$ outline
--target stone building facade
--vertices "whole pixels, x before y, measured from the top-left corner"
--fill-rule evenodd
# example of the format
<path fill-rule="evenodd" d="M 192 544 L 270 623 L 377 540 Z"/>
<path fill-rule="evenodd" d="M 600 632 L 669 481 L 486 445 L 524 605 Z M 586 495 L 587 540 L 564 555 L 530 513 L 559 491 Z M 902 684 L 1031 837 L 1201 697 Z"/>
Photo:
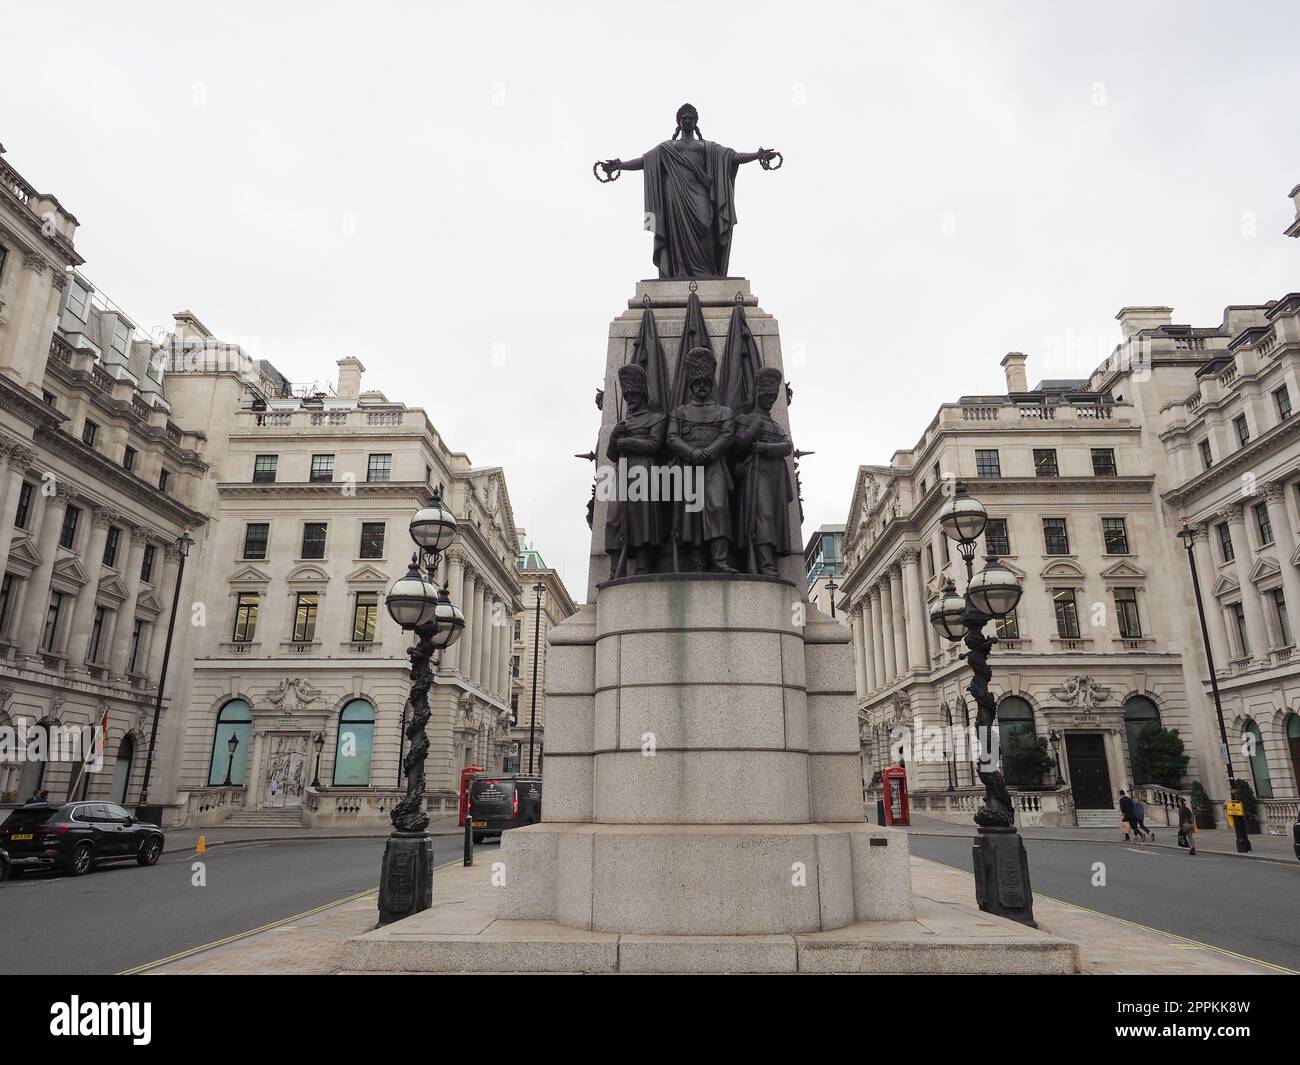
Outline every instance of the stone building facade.
<path fill-rule="evenodd" d="M 209 473 L 214 531 L 198 551 L 203 580 L 194 597 L 206 616 L 194 644 L 194 678 L 180 768 L 181 798 L 190 823 L 272 820 L 326 825 L 382 820 L 405 786 L 401 765 L 410 668 L 407 637 L 386 613 L 383 594 L 405 570 L 414 549 L 406 526 L 436 488 L 459 519 L 459 537 L 444 556 L 442 577 L 468 621 L 460 641 L 437 658 L 426 770 L 430 811 L 454 805 L 460 770 L 472 764 L 501 770 L 509 744 L 512 621 L 521 606 L 515 570 L 515 527 L 502 470 L 478 466 L 446 444 L 423 412 L 361 388 L 363 365 L 353 357 L 339 360 L 338 385 L 333 390 L 292 389 L 274 367 L 215 337 L 191 312 L 182 312 L 171 339 L 174 389 L 186 408 L 208 412 L 207 433 L 224 444 Z"/>
<path fill-rule="evenodd" d="M 544 752 L 546 667 L 548 646 L 547 638 L 551 629 L 575 613 L 577 607 L 558 572 L 546 564 L 540 553 L 526 541 L 524 531 L 520 529 L 517 562 L 519 589 L 523 607 L 514 619 L 512 662 L 513 689 L 512 710 L 515 724 L 510 733 L 516 752 L 511 767 L 526 773 L 529 768 L 530 725 L 533 725 L 533 772 L 541 773 Z M 536 684 L 534 688 L 534 652 L 536 648 Z"/>
<path fill-rule="evenodd" d="M 20 731 L 29 756 L 0 762 L 0 807 L 47 789 L 52 800 L 84 797 L 134 805 L 140 798 L 173 596 L 180 566 L 177 544 L 186 529 L 202 541 L 205 521 L 200 488 L 207 471 L 204 436 L 173 411 L 163 353 L 120 308 L 105 298 L 81 272 L 74 241 L 78 221 L 52 196 L 40 193 L 0 158 L 0 579 L 0 729 Z M 189 682 L 187 625 L 177 627 L 148 798 L 163 802 L 174 790 L 173 757 Z M 90 729 L 100 731 L 103 759 L 84 766 L 81 752 L 45 748 L 54 734 Z M 43 748 L 55 759 L 34 758 Z"/>

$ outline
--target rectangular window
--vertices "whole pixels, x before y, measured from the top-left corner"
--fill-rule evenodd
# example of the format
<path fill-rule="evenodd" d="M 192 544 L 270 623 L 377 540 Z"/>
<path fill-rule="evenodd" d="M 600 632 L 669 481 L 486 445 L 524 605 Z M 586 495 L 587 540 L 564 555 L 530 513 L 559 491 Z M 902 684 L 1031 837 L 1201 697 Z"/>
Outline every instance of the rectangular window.
<path fill-rule="evenodd" d="M 122 464 L 126 471 L 132 471 L 137 457 L 137 453 L 135 449 L 128 446 L 124 449 Z"/>
<path fill-rule="evenodd" d="M 1063 639 L 1078 639 L 1080 635 L 1075 593 L 1074 589 L 1065 588 L 1053 590 L 1053 600 L 1058 636 Z"/>
<path fill-rule="evenodd" d="M 1069 555 L 1070 551 L 1066 519 L 1060 518 L 1042 518 L 1045 552 L 1049 555 Z"/>
<path fill-rule="evenodd" d="M 140 580 L 145 583 L 151 583 L 152 570 L 155 562 L 156 548 L 155 544 L 147 544 L 144 546 L 140 576 Z"/>
<path fill-rule="evenodd" d="M 1059 476 L 1059 472 L 1056 449 L 1033 449 L 1033 457 L 1036 476 L 1049 477 Z"/>
<path fill-rule="evenodd" d="M 0 582 L 0 637 L 4 636 L 14 592 L 15 578 L 13 574 L 4 574 Z"/>
<path fill-rule="evenodd" d="M 80 509 L 74 506 L 69 505 L 65 508 L 59 544 L 66 549 L 73 549 L 80 513 Z"/>
<path fill-rule="evenodd" d="M 381 522 L 363 522 L 361 529 L 360 558 L 365 559 L 382 559 L 384 555 L 385 523 Z"/>
<path fill-rule="evenodd" d="M 327 523 L 321 522 L 306 522 L 304 526 L 301 553 L 302 559 L 323 559 L 325 554 Z"/>
<path fill-rule="evenodd" d="M 1103 476 L 1112 477 L 1117 475 L 1114 450 L 1110 448 L 1092 448 L 1091 452 L 1092 464 L 1094 476 Z"/>
<path fill-rule="evenodd" d="M 377 628 L 378 606 L 378 592 L 358 592 L 355 599 L 352 641 L 357 642 L 370 642 L 374 640 Z"/>
<path fill-rule="evenodd" d="M 1294 642 L 1288 616 L 1283 589 L 1274 589 L 1271 594 L 1280 635 L 1282 640 L 1282 646 L 1292 646 Z"/>
<path fill-rule="evenodd" d="M 940 535 L 940 541 L 943 564 L 946 566 L 950 561 L 949 537 L 946 535 Z"/>
<path fill-rule="evenodd" d="M 254 639 L 258 617 L 259 597 L 258 593 L 240 593 L 237 598 L 236 616 L 232 638 L 232 642 L 250 642 Z"/>
<path fill-rule="evenodd" d="M 94 446 L 98 428 L 97 424 L 87 419 L 83 424 L 83 428 L 81 436 L 82 442 L 89 446 Z"/>
<path fill-rule="evenodd" d="M 932 577 L 936 574 L 933 550 L 932 545 L 928 544 L 925 547 L 925 561 L 928 577 Z"/>
<path fill-rule="evenodd" d="M 373 454 L 368 456 L 367 480 L 371 482 L 386 482 L 390 480 L 391 470 L 391 454 Z"/>
<path fill-rule="evenodd" d="M 1217 524 L 1216 529 L 1219 540 L 1222 560 L 1224 562 L 1232 562 L 1235 558 L 1235 554 L 1229 526 L 1226 522 Z"/>
<path fill-rule="evenodd" d="M 278 462 L 278 455 L 256 455 L 253 476 L 253 483 L 274 483 L 276 479 L 276 474 Z"/>
<path fill-rule="evenodd" d="M 246 527 L 243 555 L 243 559 L 260 560 L 267 558 L 267 548 L 269 536 L 269 523 L 248 523 Z"/>
<path fill-rule="evenodd" d="M 335 459 L 334 454 L 314 454 L 311 461 L 310 482 L 331 482 L 333 478 Z"/>
<path fill-rule="evenodd" d="M 15 514 L 15 528 L 25 530 L 30 516 L 31 501 L 34 493 L 33 485 L 27 482 L 23 482 L 20 489 Z"/>
<path fill-rule="evenodd" d="M 296 602 L 293 638 L 294 642 L 309 642 L 314 639 L 319 601 L 319 595 L 315 593 L 299 593 L 296 598 Z"/>
<path fill-rule="evenodd" d="M 1259 533 L 1261 546 L 1272 545 L 1273 537 L 1267 503 L 1262 502 L 1254 505 L 1254 512 Z"/>
<path fill-rule="evenodd" d="M 519 619 L 514 619 L 513 624 L 513 633 L 512 642 L 518 642 L 522 640 L 522 621 Z"/>
<path fill-rule="evenodd" d="M 114 567 L 122 531 L 116 527 L 109 527 L 106 537 L 102 562 L 105 566 Z"/>
<path fill-rule="evenodd" d="M 1126 523 L 1125 518 L 1101 518 L 1104 544 L 1104 553 L 1108 555 L 1124 555 L 1129 554 L 1129 547 L 1127 538 Z"/>
<path fill-rule="evenodd" d="M 995 619 L 995 632 L 999 639 L 1005 640 L 1020 639 L 1017 614 L 1014 610 L 1003 618 Z"/>
<path fill-rule="evenodd" d="M 1284 385 L 1273 392 L 1276 407 L 1280 421 L 1284 421 L 1290 416 L 1292 409 L 1288 388 Z"/>
<path fill-rule="evenodd" d="M 511 655 L 511 676 L 515 678 L 519 678 L 520 662 L 520 656 L 516 655 Z"/>
<path fill-rule="evenodd" d="M 127 356 L 130 333 L 130 327 L 119 318 L 114 324 L 110 346 L 111 350 L 123 358 Z"/>
<path fill-rule="evenodd" d="M 1142 633 L 1135 588 L 1118 588 L 1114 590 L 1120 636 L 1127 639 L 1136 639 L 1141 637 Z"/>
<path fill-rule="evenodd" d="M 1199 442 L 1199 449 L 1204 469 L 1208 470 L 1213 466 L 1213 456 L 1210 442 L 1207 438 Z"/>
<path fill-rule="evenodd" d="M 51 597 L 47 612 L 47 616 L 41 642 L 41 650 L 46 651 L 53 651 L 58 632 L 58 627 L 64 593 L 54 592 Z"/>
<path fill-rule="evenodd" d="M 69 285 L 67 301 L 67 308 L 81 321 L 86 323 L 88 316 L 88 307 L 90 296 L 90 292 L 82 287 L 77 281 L 73 280 Z"/>
<path fill-rule="evenodd" d="M 992 556 L 1005 556 L 1011 554 L 1007 520 L 1000 518 L 989 518 L 985 528 L 985 544 L 986 554 Z"/>
<path fill-rule="evenodd" d="M 1238 642 L 1243 658 L 1249 658 L 1251 654 L 1244 615 L 1243 604 L 1239 602 L 1232 605 L 1229 609 L 1233 619 Z"/>
<path fill-rule="evenodd" d="M 159 474 L 158 486 L 159 490 L 165 492 L 167 491 L 170 478 L 170 473 L 166 469 L 162 469 Z"/>
<path fill-rule="evenodd" d="M 57 397 L 51 392 L 47 390 L 43 390 L 42 395 L 42 401 L 48 406 L 54 409 L 57 409 Z"/>
<path fill-rule="evenodd" d="M 1237 437 L 1239 441 L 1239 445 L 1244 446 L 1250 442 L 1250 434 L 1246 416 L 1243 414 L 1235 418 L 1233 422 Z"/>
<path fill-rule="evenodd" d="M 138 659 L 142 644 L 142 639 L 144 628 L 144 622 L 137 618 L 133 625 L 127 672 L 133 674 L 138 673 Z"/>
<path fill-rule="evenodd" d="M 975 453 L 977 476 L 981 478 L 1000 478 L 1000 471 L 999 452 L 994 449 L 977 449 Z"/>
<path fill-rule="evenodd" d="M 92 630 L 87 656 L 87 662 L 98 662 L 101 643 L 107 613 L 107 609 L 102 606 L 96 606 Z"/>

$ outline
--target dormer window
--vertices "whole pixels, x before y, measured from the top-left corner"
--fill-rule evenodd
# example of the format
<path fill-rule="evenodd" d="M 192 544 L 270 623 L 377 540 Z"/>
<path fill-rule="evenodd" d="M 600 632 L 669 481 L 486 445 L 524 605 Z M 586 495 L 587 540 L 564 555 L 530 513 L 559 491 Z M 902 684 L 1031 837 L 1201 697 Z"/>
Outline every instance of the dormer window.
<path fill-rule="evenodd" d="M 70 282 L 68 289 L 67 307 L 75 317 L 84 323 L 88 318 L 88 311 L 90 296 L 90 292 L 82 286 L 75 279 Z"/>

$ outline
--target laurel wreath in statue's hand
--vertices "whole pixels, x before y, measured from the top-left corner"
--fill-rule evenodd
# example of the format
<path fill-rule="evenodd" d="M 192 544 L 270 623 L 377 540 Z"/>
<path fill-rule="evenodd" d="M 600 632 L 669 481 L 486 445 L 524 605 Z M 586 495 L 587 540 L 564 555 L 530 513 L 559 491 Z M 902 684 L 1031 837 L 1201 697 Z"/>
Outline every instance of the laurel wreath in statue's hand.
<path fill-rule="evenodd" d="M 610 160 L 602 161 L 598 160 L 593 166 L 592 171 L 597 181 L 601 183 L 609 183 L 618 179 L 622 172 L 620 160 Z M 606 176 L 602 177 L 600 172 L 602 169 Z"/>
<path fill-rule="evenodd" d="M 783 165 L 783 157 L 781 153 L 777 151 L 760 147 L 758 151 L 760 166 L 765 170 L 775 171 L 780 169 Z M 775 159 L 775 165 L 771 162 Z"/>

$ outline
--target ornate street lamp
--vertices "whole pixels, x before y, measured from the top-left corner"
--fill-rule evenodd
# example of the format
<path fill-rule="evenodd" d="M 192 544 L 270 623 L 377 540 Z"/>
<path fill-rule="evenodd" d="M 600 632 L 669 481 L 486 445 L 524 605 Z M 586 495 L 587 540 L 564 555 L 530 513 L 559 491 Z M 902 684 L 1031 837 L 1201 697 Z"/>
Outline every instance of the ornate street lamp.
<path fill-rule="evenodd" d="M 1012 614 L 1023 592 L 1015 575 L 990 556 L 980 574 L 972 572 L 977 543 L 989 520 L 981 502 L 969 496 L 965 484 L 958 482 L 954 496 L 943 507 L 938 518 L 945 535 L 955 541 L 966 567 L 967 583 L 965 596 L 959 596 L 951 579 L 930 609 L 930 620 L 938 635 L 952 642 L 963 641 L 967 649 L 962 656 L 975 674 L 967 689 L 977 705 L 976 732 L 980 749 L 976 771 L 985 788 L 984 802 L 974 816 L 979 831 L 973 851 L 976 874 L 976 893 L 979 909 L 1035 927 L 1026 853 L 1014 825 L 1014 811 L 998 761 L 996 718 L 997 706 L 988 686 L 993 674 L 988 665 L 988 654 L 998 638 L 985 636 L 983 630 L 989 621 Z"/>
<path fill-rule="evenodd" d="M 320 768 L 322 751 L 325 745 L 325 737 L 323 732 L 317 734 L 313 742 L 316 752 L 315 772 L 312 787 L 319 790 L 322 786 L 320 780 Z"/>
<path fill-rule="evenodd" d="M 435 490 L 428 506 L 421 508 L 410 521 L 409 532 L 418 549 L 405 575 L 395 581 L 384 599 L 389 616 L 406 632 L 414 633 L 417 642 L 407 650 L 411 663 L 410 717 L 402 732 L 410 745 L 402 759 L 406 783 L 406 796 L 393 807 L 390 816 L 395 829 L 386 842 L 379 893 L 379 925 L 384 925 L 429 908 L 432 904 L 433 845 L 427 830 L 430 819 L 424 811 L 425 763 L 429 747 L 426 728 L 430 715 L 428 695 L 433 683 L 431 656 L 457 642 L 466 624 L 462 611 L 450 601 L 446 585 L 439 589 L 435 581 L 442 553 L 455 539 L 457 521 Z"/>
<path fill-rule="evenodd" d="M 1062 740 L 1061 734 L 1054 728 L 1049 732 L 1049 742 L 1054 754 L 1056 779 L 1055 780 L 1055 786 L 1060 787 L 1064 785 L 1064 781 L 1061 770 L 1060 753 L 1060 747 Z"/>
<path fill-rule="evenodd" d="M 228 742 L 228 749 L 229 753 L 228 766 L 226 777 L 223 786 L 228 787 L 232 786 L 233 759 L 239 744 L 237 736 L 232 732 Z"/>

